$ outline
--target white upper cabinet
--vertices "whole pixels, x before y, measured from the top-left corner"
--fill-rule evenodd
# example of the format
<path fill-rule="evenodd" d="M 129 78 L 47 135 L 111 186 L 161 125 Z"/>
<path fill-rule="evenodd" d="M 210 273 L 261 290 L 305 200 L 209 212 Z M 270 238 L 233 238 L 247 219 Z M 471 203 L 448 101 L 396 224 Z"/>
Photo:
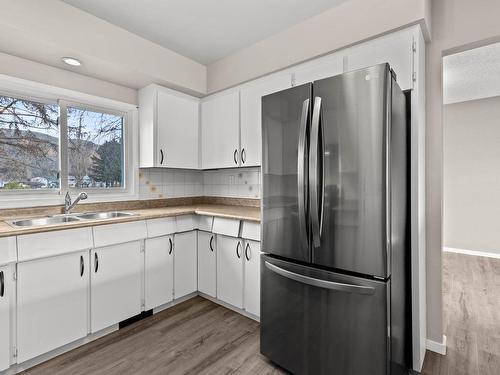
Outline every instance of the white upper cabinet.
<path fill-rule="evenodd" d="M 292 68 L 294 85 L 296 86 L 333 76 L 343 73 L 343 53 L 335 53 L 330 55 L 310 61 Z"/>
<path fill-rule="evenodd" d="M 402 90 L 413 89 L 413 34 L 411 30 L 405 30 L 398 32 L 372 40 L 350 48 L 346 51 L 347 59 L 347 70 L 350 71 L 382 63 L 388 62 L 396 74 L 398 83 Z"/>
<path fill-rule="evenodd" d="M 240 156 L 241 166 L 261 166 L 261 150 L 262 146 L 261 129 L 261 122 L 262 118 L 261 105 L 262 96 L 274 93 L 285 89 L 291 87 L 291 73 L 279 73 L 251 83 L 242 87 L 240 92 L 241 112 L 241 147 Z"/>
<path fill-rule="evenodd" d="M 87 336 L 88 330 L 89 266 L 89 250 L 18 263 L 17 268 L 17 336 L 18 362 L 20 363 Z M 112 295 L 108 298 L 114 299 L 116 295 Z"/>
<path fill-rule="evenodd" d="M 194 169 L 199 168 L 198 157 L 199 143 L 198 139 L 199 123 L 199 99 L 156 85 L 151 85 L 139 90 L 140 155 L 140 167 L 160 167 Z"/>
<path fill-rule="evenodd" d="M 11 341 L 10 326 L 11 322 L 10 318 L 11 300 L 11 295 L 13 288 L 13 280 L 10 266 L 3 267 L 0 267 L 0 371 L 2 371 L 9 367 L 10 363 L 11 345 Z"/>
<path fill-rule="evenodd" d="M 240 165 L 239 142 L 240 119 L 239 102 L 239 91 L 235 90 L 229 90 L 222 93 L 211 96 L 203 99 L 201 103 L 202 157 L 202 168 L 205 169 L 235 167 Z"/>

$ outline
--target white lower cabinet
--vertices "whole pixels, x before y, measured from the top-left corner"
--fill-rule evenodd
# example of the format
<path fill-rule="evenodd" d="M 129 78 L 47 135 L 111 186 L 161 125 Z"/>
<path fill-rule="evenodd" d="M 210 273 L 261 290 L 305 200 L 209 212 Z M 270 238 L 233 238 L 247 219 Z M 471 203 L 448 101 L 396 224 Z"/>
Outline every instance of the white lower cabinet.
<path fill-rule="evenodd" d="M 216 298 L 216 266 L 217 268 L 216 259 L 216 235 L 212 233 L 200 231 L 198 233 L 198 291 L 206 294 L 212 297 Z"/>
<path fill-rule="evenodd" d="M 17 338 L 18 362 L 20 363 L 86 336 L 88 331 L 89 251 L 73 253 L 19 263 L 17 267 Z"/>
<path fill-rule="evenodd" d="M 197 238 L 196 231 L 188 231 L 190 232 L 179 233 L 175 234 L 174 239 L 174 298 L 179 298 L 197 291 Z"/>
<path fill-rule="evenodd" d="M 9 266 L 0 267 L 0 372 L 8 368 L 10 364 L 11 342 L 10 326 L 11 322 L 10 316 L 11 302 L 11 295 L 13 284 L 12 274 Z"/>
<path fill-rule="evenodd" d="M 149 310 L 172 301 L 173 297 L 173 283 L 174 279 L 173 258 L 173 236 L 164 236 L 145 240 L 145 309 Z"/>
<path fill-rule="evenodd" d="M 134 241 L 126 243 L 98 248 L 91 251 L 91 328 L 92 332 L 96 332 L 140 313 L 141 309 L 142 289 L 142 272 L 144 261 L 142 250 L 142 241 Z"/>
<path fill-rule="evenodd" d="M 222 301 L 238 308 L 243 308 L 243 251 L 243 241 L 238 238 L 229 237 L 218 235 L 217 238 L 217 298 Z"/>
<path fill-rule="evenodd" d="M 251 314 L 256 316 L 260 316 L 260 242 L 255 241 L 245 240 L 245 248 L 244 255 L 245 259 L 244 298 L 244 309 Z"/>

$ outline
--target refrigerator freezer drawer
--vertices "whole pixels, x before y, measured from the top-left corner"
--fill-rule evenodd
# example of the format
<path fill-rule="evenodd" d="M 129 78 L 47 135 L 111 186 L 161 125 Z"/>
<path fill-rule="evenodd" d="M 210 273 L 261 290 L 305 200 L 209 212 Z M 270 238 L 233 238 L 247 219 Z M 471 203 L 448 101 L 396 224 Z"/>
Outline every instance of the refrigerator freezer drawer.
<path fill-rule="evenodd" d="M 339 274 L 283 261 L 264 255 L 261 261 L 262 282 L 261 287 L 261 353 L 279 365 L 295 374 L 376 375 L 389 374 L 389 340 L 387 294 L 390 287 L 389 282 L 381 282 Z"/>

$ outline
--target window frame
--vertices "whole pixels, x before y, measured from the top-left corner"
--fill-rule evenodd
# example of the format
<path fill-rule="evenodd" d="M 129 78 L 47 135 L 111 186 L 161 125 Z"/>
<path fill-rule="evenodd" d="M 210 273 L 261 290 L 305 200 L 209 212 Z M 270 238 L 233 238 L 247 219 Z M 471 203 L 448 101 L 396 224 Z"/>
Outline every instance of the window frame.
<path fill-rule="evenodd" d="M 0 74 L 0 95 L 30 101 L 59 106 L 59 188 L 35 189 L 0 191 L 0 208 L 17 207 L 24 207 L 59 204 L 63 202 L 66 192 L 73 196 L 83 190 L 89 193 L 89 202 L 98 202 L 128 199 L 138 199 L 138 142 L 134 141 L 138 139 L 138 107 L 135 105 L 92 95 L 8 76 Z M 67 119 L 66 114 L 68 106 L 75 107 L 108 114 L 123 116 L 123 145 L 124 155 L 123 178 L 124 182 L 123 187 L 107 188 L 72 188 L 68 187 Z"/>

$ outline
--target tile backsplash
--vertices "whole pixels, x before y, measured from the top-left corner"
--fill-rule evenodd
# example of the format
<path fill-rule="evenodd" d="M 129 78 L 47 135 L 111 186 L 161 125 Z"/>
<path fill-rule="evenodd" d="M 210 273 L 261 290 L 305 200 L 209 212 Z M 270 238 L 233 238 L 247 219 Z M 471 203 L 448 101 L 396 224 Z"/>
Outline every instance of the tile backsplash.
<path fill-rule="evenodd" d="M 202 171 L 151 168 L 140 169 L 139 174 L 139 194 L 141 199 L 171 198 L 197 196 L 213 196 L 247 198 L 260 198 L 260 167 L 253 168 L 239 168 L 218 170 Z"/>

